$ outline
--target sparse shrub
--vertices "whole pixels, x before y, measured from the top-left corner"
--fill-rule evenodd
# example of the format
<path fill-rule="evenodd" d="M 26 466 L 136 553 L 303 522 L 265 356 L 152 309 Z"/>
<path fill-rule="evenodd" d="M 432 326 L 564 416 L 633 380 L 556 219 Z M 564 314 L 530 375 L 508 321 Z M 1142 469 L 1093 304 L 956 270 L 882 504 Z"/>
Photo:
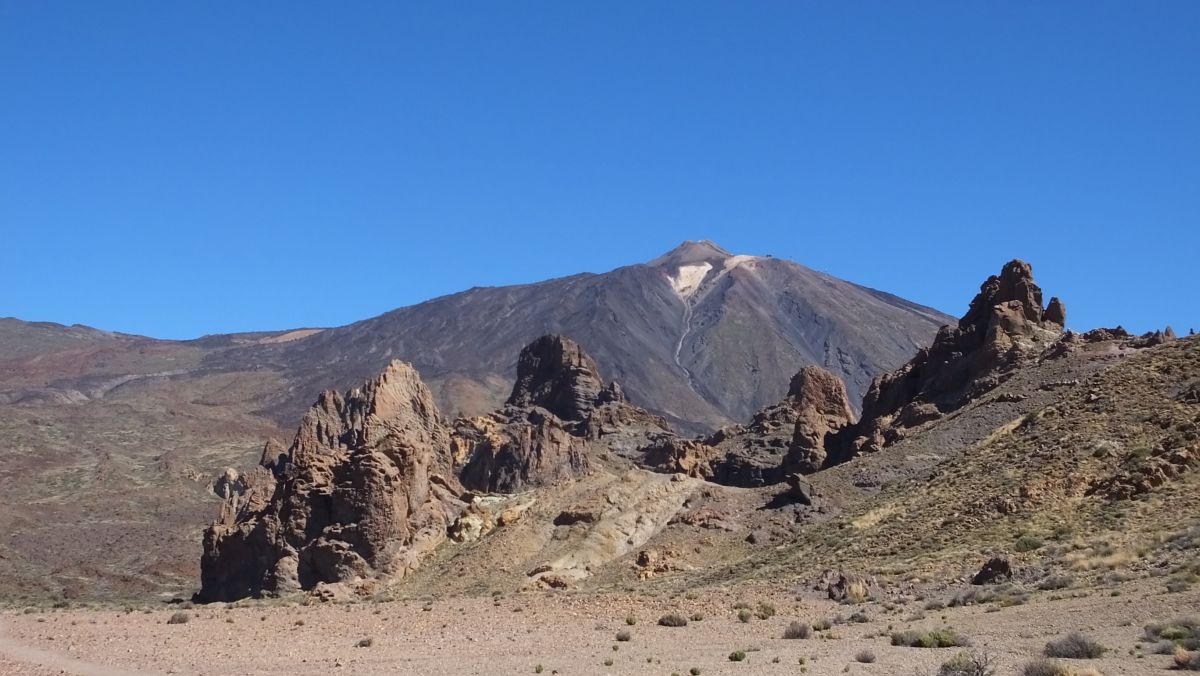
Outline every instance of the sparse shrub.
<path fill-rule="evenodd" d="M 673 627 L 681 627 L 686 626 L 688 622 L 687 618 L 682 615 L 675 613 L 670 613 L 659 618 L 658 624 L 662 626 Z"/>
<path fill-rule="evenodd" d="M 927 602 L 924 607 L 924 610 L 929 611 L 940 611 L 946 609 L 946 605 L 944 602 L 935 599 Z"/>
<path fill-rule="evenodd" d="M 1026 663 L 1021 670 L 1021 676 L 1072 676 L 1071 669 L 1063 663 L 1047 659 L 1039 659 Z"/>
<path fill-rule="evenodd" d="M 622 642 L 626 642 L 631 641 L 632 637 L 631 632 L 622 630 L 618 632 L 615 637 L 617 641 Z"/>
<path fill-rule="evenodd" d="M 1061 639 L 1047 643 L 1043 653 L 1048 657 L 1052 657 L 1076 659 L 1093 659 L 1100 658 L 1105 652 L 1106 647 L 1078 632 L 1074 632 Z"/>
<path fill-rule="evenodd" d="M 862 650 L 855 654 L 854 658 L 857 662 L 864 663 L 872 663 L 876 661 L 876 656 L 871 650 Z"/>
<path fill-rule="evenodd" d="M 628 614 L 625 619 L 625 623 L 630 626 L 636 625 L 638 619 L 632 614 Z"/>
<path fill-rule="evenodd" d="M 750 622 L 753 615 L 750 610 L 746 609 L 740 609 L 737 614 L 739 621 L 746 623 Z"/>
<path fill-rule="evenodd" d="M 1070 587 L 1074 581 L 1072 577 L 1065 575 L 1050 575 L 1038 583 L 1037 588 L 1044 591 L 1057 590 L 1064 589 Z"/>
<path fill-rule="evenodd" d="M 693 621 L 702 621 L 705 619 L 703 614 L 698 611 L 692 614 L 690 618 Z"/>
<path fill-rule="evenodd" d="M 847 603 L 860 604 L 867 600 L 869 596 L 869 588 L 865 582 L 857 580 L 850 583 L 847 587 L 844 602 Z"/>
<path fill-rule="evenodd" d="M 909 630 L 893 633 L 891 637 L 891 645 L 896 646 L 930 648 L 951 647 L 965 647 L 970 645 L 970 640 L 949 628 L 944 628 L 937 630 L 925 631 Z"/>
<path fill-rule="evenodd" d="M 832 623 L 830 619 L 826 618 L 821 619 L 813 622 L 811 626 L 814 630 L 819 631 L 827 631 L 832 627 Z"/>
<path fill-rule="evenodd" d="M 691 667 L 689 670 L 689 674 L 692 676 L 698 676 L 702 673 L 700 668 L 696 667 Z"/>
<path fill-rule="evenodd" d="M 1037 550 L 1043 546 L 1043 541 L 1033 536 L 1027 535 L 1022 535 L 1014 542 L 1014 549 L 1016 552 L 1023 553 Z"/>
<path fill-rule="evenodd" d="M 1156 641 L 1160 644 L 1155 648 L 1155 652 L 1162 654 L 1172 654 L 1175 648 L 1179 647 L 1192 652 L 1200 651 L 1200 617 L 1189 617 L 1187 618 L 1179 618 L 1169 623 L 1153 623 L 1145 627 L 1145 637 L 1147 641 Z"/>
<path fill-rule="evenodd" d="M 809 625 L 799 622 L 792 621 L 785 629 L 783 635 L 783 639 L 805 639 L 809 638 L 811 634 Z"/>
<path fill-rule="evenodd" d="M 729 661 L 736 662 L 740 662 L 746 660 L 746 653 L 742 650 L 731 652 L 728 657 Z"/>
<path fill-rule="evenodd" d="M 369 637 L 361 639 L 356 643 L 356 647 L 361 648 L 365 648 L 373 646 L 373 639 Z"/>
<path fill-rule="evenodd" d="M 614 660 L 611 658 L 606 658 L 603 663 L 606 666 L 611 666 L 614 664 Z"/>
<path fill-rule="evenodd" d="M 764 620 L 768 619 L 776 614 L 776 609 L 772 604 L 764 602 L 760 602 L 757 607 L 755 614 L 760 620 Z"/>
<path fill-rule="evenodd" d="M 176 612 L 167 620 L 167 624 L 182 624 L 190 622 L 190 614 L 183 612 Z"/>
<path fill-rule="evenodd" d="M 543 665 L 541 664 L 537 664 L 534 668 L 533 670 L 535 674 L 539 674 L 543 673 L 544 669 Z"/>
<path fill-rule="evenodd" d="M 943 663 L 938 672 L 938 676 L 996 676 L 996 671 L 993 658 L 987 652 L 975 653 L 960 652 L 952 658 Z"/>
<path fill-rule="evenodd" d="M 849 621 L 855 623 L 867 623 L 870 621 L 866 613 L 861 611 L 857 611 L 849 616 Z"/>
<path fill-rule="evenodd" d="M 1187 590 L 1191 587 L 1191 583 L 1183 579 L 1175 579 L 1167 582 L 1166 589 L 1169 593 L 1179 593 Z"/>

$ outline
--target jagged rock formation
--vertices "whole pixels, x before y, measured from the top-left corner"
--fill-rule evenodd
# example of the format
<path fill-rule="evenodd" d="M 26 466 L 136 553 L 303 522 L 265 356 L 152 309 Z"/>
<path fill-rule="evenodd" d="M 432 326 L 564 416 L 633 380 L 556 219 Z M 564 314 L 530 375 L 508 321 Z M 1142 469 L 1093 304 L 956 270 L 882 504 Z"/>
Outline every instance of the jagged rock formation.
<path fill-rule="evenodd" d="M 703 441 L 690 440 L 662 435 L 643 448 L 642 464 L 659 471 L 676 472 L 704 478 L 725 485 L 752 487 L 782 482 L 788 474 L 816 472 L 825 464 L 827 436 L 854 422 L 854 417 L 843 381 L 820 367 L 806 366 L 792 378 L 787 396 L 780 402 L 758 412 L 749 424 L 725 427 Z"/>
<path fill-rule="evenodd" d="M 485 416 L 457 421 L 453 437 L 453 456 L 462 466 L 460 477 L 465 488 L 483 491 L 512 492 L 550 484 L 586 474 L 590 468 L 589 452 L 592 441 L 618 452 L 629 452 L 645 444 L 653 435 L 671 433 L 664 420 L 626 402 L 621 388 L 615 382 L 605 387 L 596 364 L 576 342 L 562 336 L 547 335 L 534 340 L 520 352 L 516 382 L 504 408 Z"/>
<path fill-rule="evenodd" d="M 577 343 L 565 337 L 551 334 L 539 337 L 523 348 L 518 359 L 516 382 L 505 405 L 515 407 L 542 407 L 564 421 L 583 421 L 597 402 L 604 387 L 597 364 Z"/>
<path fill-rule="evenodd" d="M 585 475 L 590 469 L 587 440 L 572 433 L 565 422 L 543 408 L 526 409 L 507 407 L 486 416 L 456 421 L 452 442 L 453 456 L 462 463 L 460 476 L 462 484 L 470 490 L 489 492 L 516 492 Z"/>
<path fill-rule="evenodd" d="M 225 498 L 220 517 L 205 533 L 200 600 L 210 601 L 310 589 L 325 584 L 369 585 L 373 581 L 400 577 L 416 568 L 423 557 L 449 536 L 459 542 L 474 541 L 498 526 L 516 522 L 529 504 L 511 506 L 496 516 L 488 506 L 494 499 L 465 494 L 464 490 L 512 493 L 581 477 L 590 472 L 593 444 L 608 438 L 642 446 L 651 435 L 671 433 L 662 420 L 626 403 L 618 385 L 604 386 L 594 361 L 575 342 L 560 336 L 545 336 L 528 345 L 520 354 L 518 376 L 505 408 L 483 417 L 457 420 L 452 429 L 438 412 L 430 392 L 410 365 L 395 360 L 379 377 L 346 394 L 324 391 L 302 420 L 292 445 L 285 452 L 277 442 L 267 441 L 258 467 L 244 476 L 230 469 L 212 487 Z"/>
<path fill-rule="evenodd" d="M 279 457 L 270 444 L 264 449 L 264 463 L 242 478 L 246 488 L 227 499 L 217 520 L 205 533 L 199 601 L 216 601 L 312 588 L 323 583 L 357 582 L 404 575 L 418 565 L 422 557 L 446 538 L 447 527 L 464 508 L 448 454 L 449 435 L 430 394 L 411 365 L 394 360 L 379 377 L 346 394 L 324 391 L 302 420 L 288 453 Z"/>
<path fill-rule="evenodd" d="M 789 391 L 789 398 L 795 401 L 796 421 L 790 446 L 782 468 L 785 473 L 809 474 L 821 469 L 827 458 L 826 442 L 830 435 L 853 423 L 855 419 L 843 382 L 831 373 L 815 366 L 804 367 L 793 379 Z"/>
<path fill-rule="evenodd" d="M 909 362 L 898 370 L 876 378 L 864 399 L 862 418 L 845 453 L 849 455 L 876 451 L 900 438 L 906 430 L 954 410 L 998 385 L 1013 368 L 1043 352 L 1063 334 L 1066 311 L 1062 302 L 1054 297 L 1047 308 L 1042 308 L 1042 292 L 1033 279 L 1031 265 L 1014 259 L 1004 266 L 999 276 L 991 276 L 983 285 L 958 325 L 942 327 L 931 347 L 922 350 Z"/>

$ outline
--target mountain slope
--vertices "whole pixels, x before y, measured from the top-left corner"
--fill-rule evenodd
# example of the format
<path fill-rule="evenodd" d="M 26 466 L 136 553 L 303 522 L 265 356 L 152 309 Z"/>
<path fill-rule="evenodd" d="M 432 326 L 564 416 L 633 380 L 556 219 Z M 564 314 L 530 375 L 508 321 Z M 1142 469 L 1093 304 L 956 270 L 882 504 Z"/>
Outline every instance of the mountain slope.
<path fill-rule="evenodd" d="M 631 401 L 661 413 L 684 429 L 699 430 L 749 418 L 757 409 L 784 396 L 790 376 L 807 364 L 820 364 L 846 380 L 852 401 L 859 401 L 875 375 L 900 365 L 951 319 L 933 310 L 825 275 L 788 261 L 766 257 L 735 256 L 708 242 L 688 242 L 650 263 L 619 268 L 604 274 L 583 274 L 530 285 L 472 289 L 286 343 L 256 345 L 210 355 L 204 363 L 213 369 L 270 369 L 286 373 L 293 389 L 270 405 L 281 420 L 296 416 L 317 388 L 343 386 L 368 378 L 395 357 L 414 363 L 450 414 L 476 414 L 495 407 L 506 395 L 520 347 L 539 335 L 556 332 L 577 340 L 596 358 L 606 378 L 623 382 Z"/>

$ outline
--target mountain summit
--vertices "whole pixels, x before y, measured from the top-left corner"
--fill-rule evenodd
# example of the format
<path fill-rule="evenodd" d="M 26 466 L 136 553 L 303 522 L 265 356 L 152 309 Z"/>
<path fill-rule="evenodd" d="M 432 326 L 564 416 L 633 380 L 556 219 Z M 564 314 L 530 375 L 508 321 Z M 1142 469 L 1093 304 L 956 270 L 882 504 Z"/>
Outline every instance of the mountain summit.
<path fill-rule="evenodd" d="M 697 264 L 730 258 L 734 255 L 712 242 L 707 240 L 690 241 L 685 241 L 675 248 L 649 262 L 650 266 L 666 268 Z"/>

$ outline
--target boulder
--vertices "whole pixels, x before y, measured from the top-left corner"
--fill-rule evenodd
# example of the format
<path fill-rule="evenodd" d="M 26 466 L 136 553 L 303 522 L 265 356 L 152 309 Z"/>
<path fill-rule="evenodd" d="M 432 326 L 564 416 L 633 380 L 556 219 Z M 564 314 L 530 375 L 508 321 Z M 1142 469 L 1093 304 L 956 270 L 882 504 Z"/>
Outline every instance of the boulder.
<path fill-rule="evenodd" d="M 1010 580 L 1013 575 L 1011 564 L 1007 558 L 998 556 L 989 559 L 975 576 L 971 579 L 971 584 L 975 585 L 994 584 Z"/>
<path fill-rule="evenodd" d="M 786 496 L 793 502 L 809 506 L 815 506 L 816 502 L 816 495 L 812 484 L 800 474 L 789 474 L 785 480 L 789 488 Z"/>

